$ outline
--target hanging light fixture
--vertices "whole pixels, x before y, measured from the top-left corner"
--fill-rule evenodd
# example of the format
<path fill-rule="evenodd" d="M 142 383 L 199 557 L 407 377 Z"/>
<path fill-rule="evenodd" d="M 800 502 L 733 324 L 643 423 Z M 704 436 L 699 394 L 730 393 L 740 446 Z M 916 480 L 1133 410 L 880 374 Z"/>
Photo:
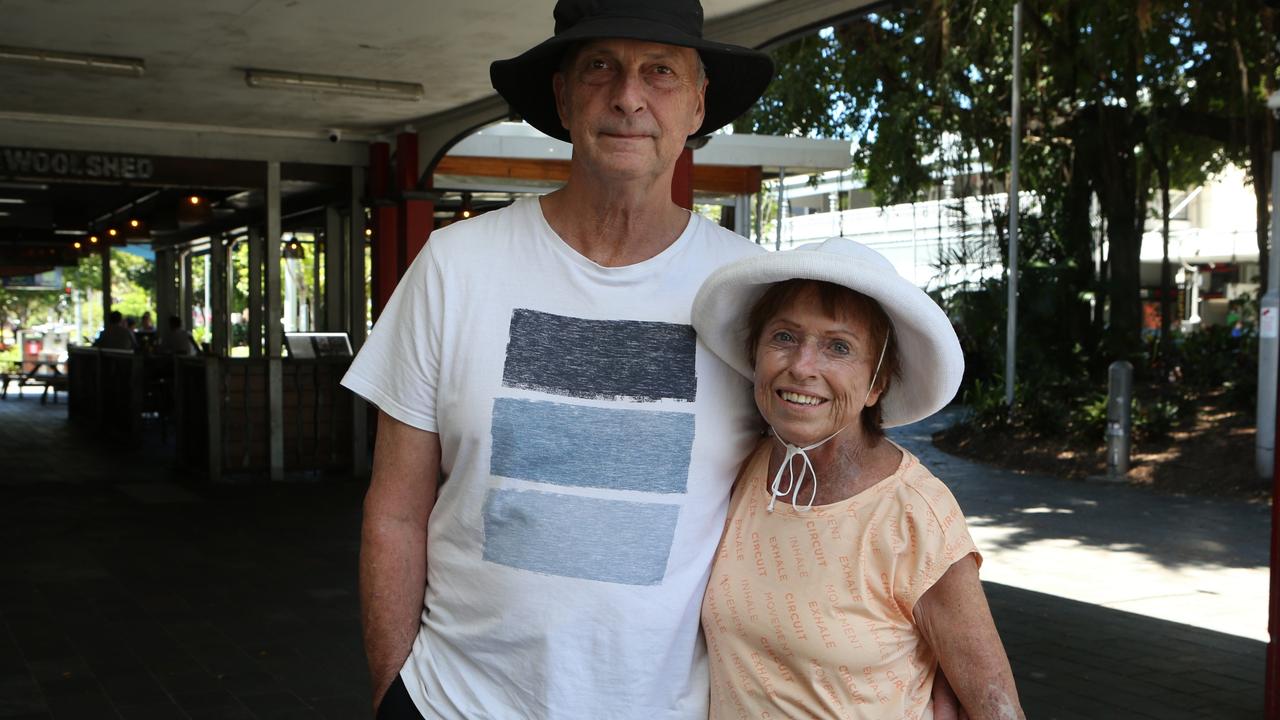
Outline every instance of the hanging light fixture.
<path fill-rule="evenodd" d="M 325 92 L 345 95 L 417 102 L 425 95 L 422 84 L 385 80 L 258 69 L 247 69 L 244 74 L 247 86 L 263 89 L 281 89 Z"/>
<path fill-rule="evenodd" d="M 145 60 L 138 58 L 112 56 L 0 45 L 0 62 L 38 66 L 46 68 L 71 70 L 131 77 L 141 77 L 145 71 Z"/>

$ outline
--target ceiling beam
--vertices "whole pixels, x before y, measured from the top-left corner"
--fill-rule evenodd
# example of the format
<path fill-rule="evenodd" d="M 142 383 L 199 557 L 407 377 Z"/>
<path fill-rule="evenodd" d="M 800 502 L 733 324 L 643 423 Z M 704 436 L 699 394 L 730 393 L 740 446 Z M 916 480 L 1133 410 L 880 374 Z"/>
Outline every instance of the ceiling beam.
<path fill-rule="evenodd" d="M 0 136 L 7 147 L 54 148 L 61 150 L 208 159 L 215 160 L 273 161 L 345 166 L 362 166 L 367 164 L 367 142 L 358 140 L 331 142 L 318 132 L 313 138 L 301 133 L 221 127 L 22 113 L 0 112 Z"/>
<path fill-rule="evenodd" d="M 570 161 L 550 159 L 530 159 L 466 156 L 446 156 L 436 166 L 436 172 L 445 175 L 493 177 L 550 182 L 565 182 L 569 175 Z M 693 167 L 693 187 L 695 191 L 725 194 L 753 194 L 759 190 L 762 176 L 761 168 L 752 166 L 702 165 L 695 163 Z"/>

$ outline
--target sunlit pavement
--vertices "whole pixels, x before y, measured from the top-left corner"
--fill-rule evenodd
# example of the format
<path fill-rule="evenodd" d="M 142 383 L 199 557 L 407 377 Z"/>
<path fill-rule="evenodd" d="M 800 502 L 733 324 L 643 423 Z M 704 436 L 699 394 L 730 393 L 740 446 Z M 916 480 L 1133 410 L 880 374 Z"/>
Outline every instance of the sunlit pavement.
<path fill-rule="evenodd" d="M 1017 474 L 990 468 L 942 453 L 928 441 L 933 431 L 950 420 L 947 416 L 890 432 L 947 483 L 965 511 L 972 533 L 986 560 L 981 572 L 985 580 L 1263 641 L 1267 639 L 1270 515 L 1267 506 L 1242 502 L 1171 496 L 1103 482 L 1077 482 Z"/>
<path fill-rule="evenodd" d="M 1270 511 L 1266 506 L 1243 502 L 1171 496 L 1105 482 L 1079 482 L 1015 474 L 947 455 L 932 446 L 930 436 L 955 418 L 954 409 L 928 421 L 889 432 L 892 437 L 920 457 L 952 490 L 964 510 L 972 533 L 985 558 L 981 572 L 1029 710 L 1029 717 L 1157 717 L 1252 718 L 1261 716 L 1269 582 Z M 1073 687 L 1079 695 L 1046 693 L 1045 683 Z M 1098 701 L 1118 706 L 1098 708 Z"/>

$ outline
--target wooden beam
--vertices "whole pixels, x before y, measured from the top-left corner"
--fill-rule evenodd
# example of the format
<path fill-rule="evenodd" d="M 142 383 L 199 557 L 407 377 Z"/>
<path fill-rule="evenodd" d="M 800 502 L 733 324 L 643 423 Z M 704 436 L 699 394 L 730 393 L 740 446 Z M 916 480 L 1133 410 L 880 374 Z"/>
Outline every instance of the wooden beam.
<path fill-rule="evenodd" d="M 757 166 L 700 165 L 695 162 L 693 169 L 693 183 L 695 191 L 737 195 L 750 195 L 759 192 L 762 180 L 762 168 Z"/>
<path fill-rule="evenodd" d="M 434 172 L 439 175 L 451 175 L 506 178 L 555 182 L 565 182 L 569 176 L 570 161 L 551 159 L 535 159 L 470 156 L 445 156 L 436 167 Z M 754 194 L 759 190 L 763 172 L 759 166 L 702 165 L 695 162 L 693 168 L 693 188 L 695 192 L 704 192 L 728 194 Z"/>

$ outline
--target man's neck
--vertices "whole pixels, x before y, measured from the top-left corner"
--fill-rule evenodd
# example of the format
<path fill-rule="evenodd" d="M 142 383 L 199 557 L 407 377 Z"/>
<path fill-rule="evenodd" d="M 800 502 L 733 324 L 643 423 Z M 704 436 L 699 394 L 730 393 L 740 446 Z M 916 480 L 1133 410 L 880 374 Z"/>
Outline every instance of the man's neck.
<path fill-rule="evenodd" d="M 608 267 L 618 267 L 642 262 L 656 256 L 678 239 L 688 225 L 689 213 L 671 200 L 669 176 L 643 186 L 602 183 L 581 179 L 572 172 L 564 188 L 543 197 L 541 203 L 543 214 L 551 228 L 572 248 L 597 264 Z"/>

